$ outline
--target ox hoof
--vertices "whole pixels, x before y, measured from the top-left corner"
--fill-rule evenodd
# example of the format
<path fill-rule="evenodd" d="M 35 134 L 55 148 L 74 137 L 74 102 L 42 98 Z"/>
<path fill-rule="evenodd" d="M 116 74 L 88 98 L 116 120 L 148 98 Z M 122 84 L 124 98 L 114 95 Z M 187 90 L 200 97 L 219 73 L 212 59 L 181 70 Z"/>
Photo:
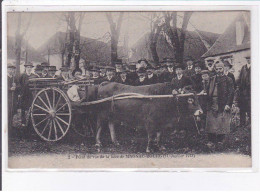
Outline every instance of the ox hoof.
<path fill-rule="evenodd" d="M 100 143 L 96 143 L 95 146 L 96 147 L 100 148 L 101 146 L 102 148 L 102 144 Z"/>
<path fill-rule="evenodd" d="M 160 152 L 161 151 L 165 151 L 166 150 L 165 145 L 164 147 L 163 145 L 159 147 Z"/>
<path fill-rule="evenodd" d="M 116 141 L 117 142 L 113 142 L 114 146 L 118 147 L 119 145 L 120 147 L 120 143 Z"/>

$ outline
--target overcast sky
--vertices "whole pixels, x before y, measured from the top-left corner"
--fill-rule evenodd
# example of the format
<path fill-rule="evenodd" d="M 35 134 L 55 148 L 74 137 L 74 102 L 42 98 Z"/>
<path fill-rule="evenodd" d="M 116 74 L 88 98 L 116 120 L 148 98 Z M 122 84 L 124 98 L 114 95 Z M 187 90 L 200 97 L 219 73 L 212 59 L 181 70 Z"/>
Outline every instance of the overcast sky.
<path fill-rule="evenodd" d="M 25 27 L 29 17 L 32 17 L 30 26 L 29 27 L 25 38 L 28 39 L 30 45 L 37 49 L 39 47 L 47 41 L 54 34 L 59 31 L 66 31 L 66 27 L 65 23 L 62 19 L 64 14 L 60 12 L 47 12 L 43 13 L 22 13 L 22 29 Z M 235 18 L 239 12 L 235 11 L 225 12 L 194 12 L 191 18 L 188 26 L 188 30 L 194 30 L 194 26 L 198 30 L 218 33 L 222 34 L 227 27 Z M 120 37 L 120 44 L 122 44 L 124 37 L 128 34 L 130 47 L 135 43 L 145 34 L 149 31 L 150 27 L 150 23 L 147 18 L 150 13 L 138 12 L 126 12 L 124 15 Z M 104 12 L 86 12 L 82 28 L 81 35 L 90 38 L 99 39 L 105 35 L 109 31 L 109 26 Z M 17 24 L 17 13 L 8 13 L 8 35 L 13 36 L 15 35 Z M 113 17 L 117 20 L 118 13 L 113 13 Z M 181 22 L 181 17 L 182 13 L 180 13 L 179 22 Z"/>

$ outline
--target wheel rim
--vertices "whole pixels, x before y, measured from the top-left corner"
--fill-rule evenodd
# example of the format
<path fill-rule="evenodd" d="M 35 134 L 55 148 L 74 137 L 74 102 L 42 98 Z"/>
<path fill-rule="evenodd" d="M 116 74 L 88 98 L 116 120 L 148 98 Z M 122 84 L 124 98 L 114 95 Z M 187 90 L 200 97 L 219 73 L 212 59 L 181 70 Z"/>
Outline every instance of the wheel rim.
<path fill-rule="evenodd" d="M 55 88 L 46 88 L 37 93 L 33 101 L 31 111 L 31 118 L 34 129 L 39 136 L 43 139 L 47 141 L 57 141 L 64 137 L 67 133 L 70 127 L 71 123 L 71 117 L 72 113 L 70 101 L 61 89 Z"/>

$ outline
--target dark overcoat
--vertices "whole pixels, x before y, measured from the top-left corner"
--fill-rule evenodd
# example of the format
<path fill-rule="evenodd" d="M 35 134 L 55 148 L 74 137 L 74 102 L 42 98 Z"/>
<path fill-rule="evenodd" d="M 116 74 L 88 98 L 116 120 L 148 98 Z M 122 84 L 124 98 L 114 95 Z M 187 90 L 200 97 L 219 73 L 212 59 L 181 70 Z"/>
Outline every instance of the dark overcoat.
<path fill-rule="evenodd" d="M 187 86 L 191 86 L 192 84 L 190 78 L 185 76 L 184 74 L 180 80 L 176 77 L 172 79 L 171 83 L 172 89 L 173 89 L 177 90 L 182 89 Z"/>
<path fill-rule="evenodd" d="M 201 74 L 196 74 L 191 77 L 192 85 L 193 88 L 197 93 L 202 91 L 203 90 L 203 86 Z"/>

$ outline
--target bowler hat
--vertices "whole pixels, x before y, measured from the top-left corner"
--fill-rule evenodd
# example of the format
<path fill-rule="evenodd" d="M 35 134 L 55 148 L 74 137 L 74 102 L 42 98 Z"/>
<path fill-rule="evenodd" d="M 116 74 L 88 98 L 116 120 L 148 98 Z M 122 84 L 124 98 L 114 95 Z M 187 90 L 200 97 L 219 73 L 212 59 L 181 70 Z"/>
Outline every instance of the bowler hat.
<path fill-rule="evenodd" d="M 40 71 L 44 69 L 42 67 L 40 64 L 36 65 L 35 70 L 36 71 Z"/>
<path fill-rule="evenodd" d="M 49 66 L 49 71 L 57 71 L 56 66 Z"/>
<path fill-rule="evenodd" d="M 41 65 L 43 67 L 49 67 L 50 65 L 46 62 L 42 62 Z"/>
<path fill-rule="evenodd" d="M 179 64 L 181 63 L 176 63 L 175 68 L 175 70 L 179 68 L 181 68 L 183 70 L 184 69 L 183 65 Z"/>
<path fill-rule="evenodd" d="M 111 66 L 108 66 L 106 67 L 107 71 L 115 71 L 115 68 Z"/>
<path fill-rule="evenodd" d="M 8 63 L 7 66 L 7 68 L 11 68 L 15 69 L 16 67 L 14 64 L 10 63 Z"/>
<path fill-rule="evenodd" d="M 201 73 L 201 75 L 205 74 L 209 74 L 209 71 L 207 70 L 202 70 Z"/>
<path fill-rule="evenodd" d="M 137 73 L 140 74 L 145 74 L 146 72 L 146 70 L 142 67 L 138 69 Z"/>
<path fill-rule="evenodd" d="M 69 71 L 69 67 L 68 66 L 64 66 L 59 69 L 62 71 Z"/>
<path fill-rule="evenodd" d="M 33 67 L 33 64 L 30 62 L 27 63 L 23 66 L 28 67 L 30 67 L 28 66 Z"/>

